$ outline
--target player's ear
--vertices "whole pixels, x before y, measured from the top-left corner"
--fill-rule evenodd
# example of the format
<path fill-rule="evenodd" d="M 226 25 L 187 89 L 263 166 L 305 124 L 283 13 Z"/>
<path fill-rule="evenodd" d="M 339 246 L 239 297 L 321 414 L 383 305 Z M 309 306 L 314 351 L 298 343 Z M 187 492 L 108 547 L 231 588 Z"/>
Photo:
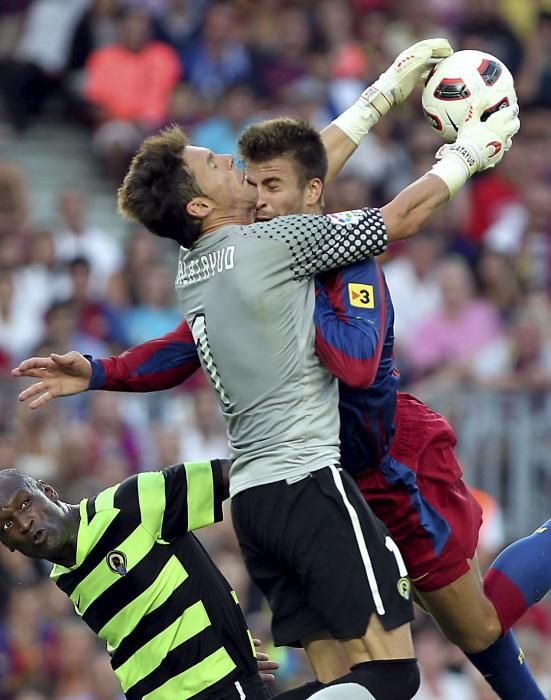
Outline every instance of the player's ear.
<path fill-rule="evenodd" d="M 58 492 L 50 485 L 39 479 L 39 485 L 42 490 L 45 494 L 50 500 L 55 502 L 59 500 Z"/>
<path fill-rule="evenodd" d="M 306 204 L 309 206 L 316 206 L 322 203 L 322 199 L 324 186 L 322 181 L 318 178 L 313 178 L 309 180 L 306 186 Z"/>
<path fill-rule="evenodd" d="M 194 197 L 186 206 L 186 212 L 192 217 L 198 219 L 203 219 L 213 211 L 213 204 L 211 200 L 206 197 L 201 196 L 199 197 Z"/>

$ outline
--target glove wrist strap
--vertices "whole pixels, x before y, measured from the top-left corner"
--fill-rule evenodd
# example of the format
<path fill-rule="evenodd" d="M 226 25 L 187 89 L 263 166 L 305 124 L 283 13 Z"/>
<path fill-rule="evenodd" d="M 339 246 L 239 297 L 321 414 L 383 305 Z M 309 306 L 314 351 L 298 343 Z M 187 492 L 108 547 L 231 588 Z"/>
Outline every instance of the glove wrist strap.
<path fill-rule="evenodd" d="M 349 108 L 335 119 L 332 123 L 347 135 L 352 141 L 358 145 L 364 137 L 378 121 L 393 105 L 392 98 L 389 98 L 386 93 L 379 89 L 377 82 L 365 90 L 357 101 Z"/>
<path fill-rule="evenodd" d="M 451 150 L 446 152 L 441 159 L 432 168 L 428 173 L 438 176 L 444 181 L 448 188 L 450 193 L 450 199 L 462 188 L 468 179 L 476 170 L 471 170 L 464 157 L 459 152 Z"/>

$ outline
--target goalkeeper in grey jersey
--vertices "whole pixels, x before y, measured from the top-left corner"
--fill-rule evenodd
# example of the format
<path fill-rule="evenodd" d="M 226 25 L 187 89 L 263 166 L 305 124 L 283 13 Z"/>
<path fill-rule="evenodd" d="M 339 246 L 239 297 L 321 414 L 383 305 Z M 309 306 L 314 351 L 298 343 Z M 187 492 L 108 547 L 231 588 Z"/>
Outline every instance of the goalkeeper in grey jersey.
<path fill-rule="evenodd" d="M 266 573 L 258 566 L 251 573 L 258 582 L 269 574 L 276 640 L 283 644 L 303 643 L 320 681 L 331 680 L 329 669 L 320 666 L 320 650 L 327 639 L 341 639 L 351 667 L 346 684 L 321 690 L 318 698 L 410 698 L 416 691 L 418 680 L 407 623 L 411 615 L 410 605 L 390 609 L 373 581 L 370 550 L 365 535 L 373 525 L 360 494 L 339 470 L 337 397 L 335 380 L 320 366 L 314 354 L 313 293 L 312 274 L 364 259 L 385 249 L 387 241 L 412 236 L 438 206 L 446 201 L 473 173 L 499 162 L 519 124 L 512 110 L 502 110 L 482 125 L 472 114 L 460 131 L 458 141 L 432 170 L 380 210 L 361 210 L 330 216 L 299 216 L 251 225 L 257 194 L 230 158 L 190 145 L 182 131 L 173 128 L 143 143 L 119 192 L 122 212 L 146 225 L 153 233 L 176 240 L 189 251 L 181 251 L 177 287 L 186 318 L 192 328 L 204 369 L 215 388 L 228 424 L 234 465 L 231 480 L 233 510 L 242 544 L 273 564 Z M 371 88 L 361 108 L 371 114 L 380 113 L 384 102 L 391 105 L 398 90 L 389 93 L 384 82 Z M 353 117 L 345 113 L 334 126 L 354 142 Z M 388 658 L 401 658 L 391 669 Z M 380 686 L 381 672 L 389 685 Z"/>

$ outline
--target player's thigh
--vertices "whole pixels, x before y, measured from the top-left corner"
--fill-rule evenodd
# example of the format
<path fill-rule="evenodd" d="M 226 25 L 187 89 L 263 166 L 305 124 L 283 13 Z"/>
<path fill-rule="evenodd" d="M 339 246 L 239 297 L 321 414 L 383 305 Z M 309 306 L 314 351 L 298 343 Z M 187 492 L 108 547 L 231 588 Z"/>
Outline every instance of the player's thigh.
<path fill-rule="evenodd" d="M 251 578 L 264 594 L 272 610 L 272 635 L 276 645 L 301 646 L 301 640 L 325 630 L 325 619 L 309 606 L 308 594 L 299 570 L 304 563 L 302 553 L 302 540 L 312 541 L 308 533 L 303 531 L 302 512 L 307 514 L 309 499 L 304 494 L 312 484 L 308 478 L 290 485 L 285 482 L 276 482 L 252 488 L 240 493 L 232 499 L 232 518 L 246 567 Z"/>
<path fill-rule="evenodd" d="M 390 453 L 377 470 L 372 470 L 358 477 L 357 482 L 365 498 L 377 516 L 385 523 L 404 558 L 412 582 L 418 590 L 428 591 L 442 589 L 470 571 L 468 562 L 475 554 L 481 522 L 481 508 L 461 478 L 461 470 L 453 449 L 455 437 L 444 425 L 435 435 L 422 436 L 415 444 L 404 444 L 404 435 L 400 433 L 392 444 Z"/>
<path fill-rule="evenodd" d="M 311 636 L 302 640 L 304 648 L 309 660 L 311 666 L 318 680 L 324 683 L 328 683 L 340 677 L 349 673 L 351 664 L 347 654 L 343 647 L 342 643 L 331 636 L 329 632 L 325 631 Z"/>
<path fill-rule="evenodd" d="M 476 561 L 472 561 L 468 571 L 456 580 L 440 589 L 432 591 L 416 591 L 423 604 L 424 608 L 431 614 L 448 639 L 459 646 L 466 652 L 480 652 L 497 640 L 501 633 L 501 625 L 494 607 L 484 593 L 483 586 Z"/>
<path fill-rule="evenodd" d="M 414 657 L 414 651 L 410 626 L 406 624 L 391 630 L 385 630 L 378 616 L 373 615 L 363 636 L 359 638 L 342 641 L 343 648 L 351 666 L 367 661 L 376 660 L 406 659 Z"/>

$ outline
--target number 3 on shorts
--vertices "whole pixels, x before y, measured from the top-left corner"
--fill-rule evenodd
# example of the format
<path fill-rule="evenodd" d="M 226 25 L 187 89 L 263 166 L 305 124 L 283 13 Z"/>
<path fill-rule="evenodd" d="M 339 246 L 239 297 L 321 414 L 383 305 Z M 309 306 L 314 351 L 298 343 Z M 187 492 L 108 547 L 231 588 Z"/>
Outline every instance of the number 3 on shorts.
<path fill-rule="evenodd" d="M 209 377 L 224 406 L 228 408 L 230 401 L 225 391 L 217 368 L 214 361 L 208 339 L 206 321 L 204 314 L 199 314 L 194 319 L 191 325 L 191 329 L 203 366 Z"/>

